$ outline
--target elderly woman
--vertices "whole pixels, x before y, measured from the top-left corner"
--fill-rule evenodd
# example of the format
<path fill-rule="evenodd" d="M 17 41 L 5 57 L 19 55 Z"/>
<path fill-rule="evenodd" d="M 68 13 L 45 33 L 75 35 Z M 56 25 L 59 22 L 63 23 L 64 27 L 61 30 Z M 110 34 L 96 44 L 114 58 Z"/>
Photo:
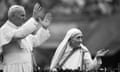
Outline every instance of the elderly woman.
<path fill-rule="evenodd" d="M 82 39 L 83 35 L 81 31 L 79 29 L 75 28 L 71 29 L 67 32 L 67 33 L 65 37 L 58 47 L 55 53 L 51 63 L 50 70 L 54 70 L 53 71 L 57 69 L 58 68 L 62 68 L 64 70 L 68 69 L 73 70 L 78 70 L 82 71 L 85 70 L 87 71 L 92 70 L 97 68 L 102 64 L 101 57 L 102 56 L 103 56 L 109 51 L 107 50 L 102 50 L 98 51 L 94 59 L 92 60 L 89 50 L 82 44 Z"/>

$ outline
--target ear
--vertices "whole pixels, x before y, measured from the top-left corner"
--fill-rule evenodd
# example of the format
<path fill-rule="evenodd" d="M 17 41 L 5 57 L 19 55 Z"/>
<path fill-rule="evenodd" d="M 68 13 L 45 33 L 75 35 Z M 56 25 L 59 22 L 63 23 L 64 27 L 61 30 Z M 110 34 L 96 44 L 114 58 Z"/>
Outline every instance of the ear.
<path fill-rule="evenodd" d="M 8 17 L 9 20 L 13 20 L 16 19 L 16 15 L 14 11 L 13 13 L 11 13 Z"/>

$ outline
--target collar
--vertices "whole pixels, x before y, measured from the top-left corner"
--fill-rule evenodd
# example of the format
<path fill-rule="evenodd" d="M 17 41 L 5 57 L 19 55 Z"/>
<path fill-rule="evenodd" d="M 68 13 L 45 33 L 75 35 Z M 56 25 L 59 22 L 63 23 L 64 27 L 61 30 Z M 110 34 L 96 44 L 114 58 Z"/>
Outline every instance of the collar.
<path fill-rule="evenodd" d="M 15 29 L 16 29 L 20 28 L 17 26 L 9 20 L 7 20 L 6 24 L 11 27 Z"/>

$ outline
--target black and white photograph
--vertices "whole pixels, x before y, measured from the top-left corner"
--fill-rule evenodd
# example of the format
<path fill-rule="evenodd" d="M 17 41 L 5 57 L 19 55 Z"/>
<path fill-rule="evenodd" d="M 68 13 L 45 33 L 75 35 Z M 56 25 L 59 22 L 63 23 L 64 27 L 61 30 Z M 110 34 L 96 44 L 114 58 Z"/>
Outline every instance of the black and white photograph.
<path fill-rule="evenodd" d="M 120 0 L 0 0 L 0 72 L 120 72 Z"/>

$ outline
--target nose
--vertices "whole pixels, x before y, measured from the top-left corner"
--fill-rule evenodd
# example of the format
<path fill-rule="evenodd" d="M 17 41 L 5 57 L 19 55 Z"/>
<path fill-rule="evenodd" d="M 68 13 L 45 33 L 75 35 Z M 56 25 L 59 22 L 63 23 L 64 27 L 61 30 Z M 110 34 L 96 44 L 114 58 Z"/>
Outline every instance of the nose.
<path fill-rule="evenodd" d="M 80 40 L 81 43 L 83 41 L 81 37 Z"/>
<path fill-rule="evenodd" d="M 26 20 L 28 18 L 26 16 L 22 16 L 21 18 L 22 20 Z"/>
<path fill-rule="evenodd" d="M 28 18 L 25 16 L 22 18 L 25 20 Z"/>

